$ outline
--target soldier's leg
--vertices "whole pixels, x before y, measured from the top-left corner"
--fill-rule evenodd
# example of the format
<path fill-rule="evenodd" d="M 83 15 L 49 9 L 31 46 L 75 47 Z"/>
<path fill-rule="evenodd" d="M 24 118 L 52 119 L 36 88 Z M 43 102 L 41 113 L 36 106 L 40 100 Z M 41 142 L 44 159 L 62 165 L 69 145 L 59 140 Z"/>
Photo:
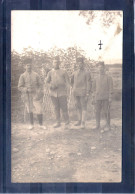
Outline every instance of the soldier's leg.
<path fill-rule="evenodd" d="M 62 110 L 63 118 L 66 126 L 67 125 L 69 124 L 69 117 L 67 105 L 67 97 L 66 96 L 62 96 L 57 99 L 59 99 L 60 109 Z"/>
<path fill-rule="evenodd" d="M 75 106 L 77 110 L 78 116 L 78 120 L 76 124 L 74 125 L 77 126 L 81 125 L 82 119 L 82 110 L 81 106 L 80 97 L 79 96 L 75 96 L 74 98 L 75 102 Z"/>
<path fill-rule="evenodd" d="M 85 128 L 85 123 L 87 115 L 86 116 L 87 110 L 86 112 L 87 106 L 87 102 L 85 96 L 81 96 L 83 97 L 80 97 L 81 106 L 82 112 L 82 117 L 81 128 Z"/>
<path fill-rule="evenodd" d="M 40 126 L 44 125 L 43 124 L 43 116 L 42 105 L 42 101 L 41 100 L 35 101 L 34 99 L 33 103 L 36 111 L 38 121 Z"/>
<path fill-rule="evenodd" d="M 110 127 L 110 112 L 109 101 L 108 100 L 104 100 L 103 103 L 104 117 L 105 115 L 106 125 L 108 127 Z"/>
<path fill-rule="evenodd" d="M 96 129 L 99 129 L 100 127 L 100 116 L 101 112 L 102 102 L 101 100 L 96 100 L 95 109 L 95 111 L 96 115 L 95 113 L 96 117 Z"/>
<path fill-rule="evenodd" d="M 60 106 L 59 102 L 58 97 L 55 97 L 51 96 L 52 104 L 53 102 L 55 112 L 56 120 L 57 123 L 56 124 L 54 127 L 56 128 L 60 126 Z"/>
<path fill-rule="evenodd" d="M 34 120 L 33 117 L 33 99 L 30 93 L 28 97 L 26 100 L 25 104 L 27 111 L 29 115 L 29 119 L 30 123 L 29 129 L 33 129 Z"/>
<path fill-rule="evenodd" d="M 33 125 L 34 124 L 33 113 L 34 112 L 30 112 L 29 114 L 30 120 L 30 124 Z"/>

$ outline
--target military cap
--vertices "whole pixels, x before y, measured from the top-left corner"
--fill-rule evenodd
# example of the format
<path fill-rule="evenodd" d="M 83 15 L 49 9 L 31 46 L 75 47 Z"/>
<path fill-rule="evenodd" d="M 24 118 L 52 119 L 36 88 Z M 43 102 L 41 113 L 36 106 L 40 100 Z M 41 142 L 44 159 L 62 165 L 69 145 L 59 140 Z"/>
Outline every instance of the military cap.
<path fill-rule="evenodd" d="M 97 67 L 105 67 L 104 61 L 99 61 L 97 65 L 99 66 Z"/>
<path fill-rule="evenodd" d="M 31 64 L 32 63 L 32 59 L 29 57 L 28 57 L 24 59 L 24 64 L 26 65 L 27 64 Z"/>
<path fill-rule="evenodd" d="M 55 56 L 54 59 L 55 60 L 59 61 L 60 63 L 60 57 L 59 56 Z"/>
<path fill-rule="evenodd" d="M 82 62 L 83 63 L 84 62 L 84 58 L 82 57 L 78 57 L 76 61 L 78 62 Z"/>
<path fill-rule="evenodd" d="M 104 66 L 105 65 L 103 60 L 102 62 L 101 60 L 100 65 Z"/>

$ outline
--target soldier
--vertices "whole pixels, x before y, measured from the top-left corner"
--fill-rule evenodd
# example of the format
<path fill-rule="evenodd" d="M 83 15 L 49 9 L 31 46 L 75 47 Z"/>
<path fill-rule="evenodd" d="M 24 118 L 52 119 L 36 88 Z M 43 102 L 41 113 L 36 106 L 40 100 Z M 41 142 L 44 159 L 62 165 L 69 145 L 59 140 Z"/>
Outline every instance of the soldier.
<path fill-rule="evenodd" d="M 42 126 L 43 122 L 42 105 L 42 83 L 40 78 L 38 74 L 32 70 L 32 60 L 29 58 L 27 58 L 24 63 L 25 63 L 25 69 L 26 69 L 24 73 L 20 75 L 18 86 L 19 91 L 21 91 L 22 95 L 22 99 L 29 115 L 30 120 L 30 124 L 29 129 L 33 129 L 34 126 L 32 125 L 34 124 L 33 117 L 33 108 L 35 108 L 37 115 L 38 120 L 41 127 L 42 128 L 46 128 Z"/>
<path fill-rule="evenodd" d="M 100 129 L 100 121 L 101 109 L 103 108 L 104 113 L 106 122 L 105 128 L 108 130 L 110 129 L 110 104 L 112 100 L 113 85 L 113 81 L 111 77 L 107 75 L 105 71 L 105 67 L 104 62 L 100 62 L 99 71 L 99 76 L 94 80 L 93 85 L 93 101 L 95 106 L 96 118 L 96 128 L 94 129 Z"/>
<path fill-rule="evenodd" d="M 53 69 L 50 71 L 49 72 L 47 76 L 46 82 L 49 83 L 50 87 L 50 94 L 52 102 L 54 106 L 56 118 L 56 123 L 54 126 L 54 128 L 57 128 L 61 126 L 60 111 L 61 109 L 62 111 L 62 112 L 65 124 L 65 129 L 68 128 L 69 124 L 69 118 L 67 104 L 67 90 L 70 85 L 70 83 L 68 75 L 66 71 L 62 69 L 61 70 L 59 66 L 60 64 L 60 60 L 58 56 L 54 58 L 53 63 Z"/>
<path fill-rule="evenodd" d="M 77 58 L 77 63 L 79 67 L 79 69 L 74 72 L 71 79 L 71 83 L 73 90 L 73 95 L 75 100 L 75 104 L 78 112 L 78 120 L 75 126 L 80 126 L 81 124 L 81 128 L 84 129 L 85 127 L 86 114 L 87 108 L 87 104 L 88 98 L 90 94 L 91 86 L 91 77 L 89 72 L 84 69 L 84 61 L 82 57 L 78 57 L 80 58 Z"/>

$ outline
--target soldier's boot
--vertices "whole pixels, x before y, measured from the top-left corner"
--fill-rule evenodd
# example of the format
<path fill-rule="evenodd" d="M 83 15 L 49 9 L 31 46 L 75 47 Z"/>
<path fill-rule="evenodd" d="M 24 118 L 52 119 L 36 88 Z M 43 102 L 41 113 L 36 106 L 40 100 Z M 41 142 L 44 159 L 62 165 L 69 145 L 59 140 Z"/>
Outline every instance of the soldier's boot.
<path fill-rule="evenodd" d="M 68 112 L 63 112 L 63 116 L 65 124 L 64 122 L 64 129 L 69 129 L 70 126 L 68 125 L 70 125 Z"/>
<path fill-rule="evenodd" d="M 110 116 L 110 112 L 108 112 L 107 119 L 107 124 L 110 129 L 111 123 Z"/>
<path fill-rule="evenodd" d="M 75 126 L 80 126 L 82 121 L 82 111 L 80 110 L 78 110 L 78 120 L 75 124 Z"/>
<path fill-rule="evenodd" d="M 43 126 L 43 114 L 37 114 L 37 116 L 40 128 L 45 129 L 46 129 L 46 126 Z"/>
<path fill-rule="evenodd" d="M 80 120 L 76 122 L 75 125 L 76 126 L 80 126 L 81 124 L 81 120 Z"/>
<path fill-rule="evenodd" d="M 60 127 L 61 126 L 60 117 L 60 109 L 55 109 L 56 121 L 56 122 L 53 127 L 56 128 Z"/>
<path fill-rule="evenodd" d="M 95 126 L 94 130 L 100 130 L 100 112 L 96 112 L 96 128 Z"/>
<path fill-rule="evenodd" d="M 34 125 L 33 115 L 32 111 L 30 114 L 29 112 L 29 116 L 30 122 L 29 129 L 33 129 L 34 128 L 33 123 Z"/>
<path fill-rule="evenodd" d="M 59 123 L 58 121 L 56 124 L 55 123 L 53 127 L 56 128 L 60 127 L 61 125 L 60 121 Z"/>
<path fill-rule="evenodd" d="M 111 129 L 110 126 L 110 113 L 106 113 L 105 116 L 106 123 L 104 127 L 104 131 L 109 131 Z"/>
<path fill-rule="evenodd" d="M 68 123 L 67 121 L 64 125 L 64 129 L 69 129 L 70 127 L 69 121 Z"/>
<path fill-rule="evenodd" d="M 81 125 L 81 129 L 85 129 L 85 125 L 86 117 L 86 111 L 83 111 L 82 114 L 82 120 Z"/>

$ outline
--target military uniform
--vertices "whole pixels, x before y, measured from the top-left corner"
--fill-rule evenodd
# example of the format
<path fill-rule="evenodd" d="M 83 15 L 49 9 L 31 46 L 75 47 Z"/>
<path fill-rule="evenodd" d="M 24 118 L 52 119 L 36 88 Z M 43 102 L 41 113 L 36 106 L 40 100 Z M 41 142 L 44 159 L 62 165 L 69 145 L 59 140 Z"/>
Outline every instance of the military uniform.
<path fill-rule="evenodd" d="M 91 77 L 89 72 L 88 72 L 84 69 L 78 69 L 80 70 L 76 70 L 73 74 L 71 80 L 71 84 L 73 89 L 73 93 L 75 101 L 75 104 L 78 111 L 79 120 L 76 125 L 80 125 L 83 121 L 84 124 L 86 117 L 87 101 L 88 95 L 90 94 L 91 86 Z"/>
<path fill-rule="evenodd" d="M 26 71 L 20 76 L 18 86 L 19 91 L 21 91 L 22 95 L 22 99 L 24 103 L 28 113 L 30 114 L 30 121 L 33 126 L 33 109 L 35 108 L 39 122 L 40 125 L 42 125 L 42 96 L 42 84 L 41 80 L 39 76 L 36 72 L 33 71 L 29 72 Z"/>
<path fill-rule="evenodd" d="M 57 123 L 59 126 L 61 122 L 60 119 L 60 110 L 62 110 L 62 112 L 65 124 L 68 124 L 69 122 L 69 118 L 67 104 L 67 88 L 69 84 L 70 84 L 68 75 L 66 71 L 58 68 L 59 69 L 53 69 L 48 73 L 47 77 L 46 82 L 49 83 L 50 90 L 49 90 L 52 102 L 54 106 L 56 118 Z"/>
<path fill-rule="evenodd" d="M 101 109 L 103 108 L 104 113 L 106 121 L 106 124 L 109 128 L 110 126 L 110 102 L 112 98 L 113 88 L 113 82 L 112 77 L 105 74 L 101 74 L 103 75 L 100 75 L 94 80 L 93 85 L 93 97 L 95 106 L 96 114 L 96 128 L 100 128 L 100 119 Z"/>

